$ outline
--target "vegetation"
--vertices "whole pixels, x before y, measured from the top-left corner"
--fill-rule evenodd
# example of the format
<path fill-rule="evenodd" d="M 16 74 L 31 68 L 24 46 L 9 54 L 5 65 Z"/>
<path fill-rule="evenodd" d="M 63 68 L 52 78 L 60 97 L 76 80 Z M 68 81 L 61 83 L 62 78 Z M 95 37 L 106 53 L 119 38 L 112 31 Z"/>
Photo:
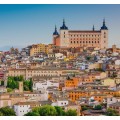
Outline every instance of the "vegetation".
<path fill-rule="evenodd" d="M 14 89 L 17 88 L 18 90 L 19 86 L 19 82 L 22 81 L 23 81 L 23 87 L 25 91 L 30 91 L 28 90 L 32 91 L 32 88 L 33 84 L 32 79 L 28 80 L 24 80 L 23 76 L 19 76 L 13 77 L 9 76 L 8 79 L 7 83 L 8 91 L 9 92 L 10 92 Z"/>
<path fill-rule="evenodd" d="M 8 78 L 7 85 L 8 88 L 14 89 L 19 87 L 19 81 L 23 81 L 23 79 L 24 81 L 23 76 L 19 76 L 13 77 L 9 76 Z"/>
<path fill-rule="evenodd" d="M 71 110 L 71 109 L 67 111 L 65 115 L 68 116 L 77 116 L 77 114 L 76 110 Z"/>
<path fill-rule="evenodd" d="M 82 110 L 82 111 L 90 109 L 88 107 L 84 105 L 85 106 L 81 106 Z"/>
<path fill-rule="evenodd" d="M 65 116 L 65 112 L 61 107 L 57 106 L 55 106 L 56 112 L 57 112 L 56 116 Z"/>
<path fill-rule="evenodd" d="M 7 92 L 12 92 L 13 90 L 14 89 L 8 88 L 7 87 Z"/>
<path fill-rule="evenodd" d="M 102 106 L 100 105 L 96 105 L 94 108 L 94 110 L 102 110 Z"/>
<path fill-rule="evenodd" d="M 77 114 L 76 110 L 71 110 L 71 109 L 65 112 L 61 107 L 57 106 L 44 105 L 44 106 L 34 108 L 30 113 L 29 111 L 26 115 L 25 113 L 25 116 L 39 116 L 37 115 L 42 116 L 76 116 Z"/>
<path fill-rule="evenodd" d="M 16 116 L 16 115 L 13 109 L 12 109 L 8 107 L 4 107 L 0 108 L 0 116 Z"/>
<path fill-rule="evenodd" d="M 118 112 L 117 111 L 110 108 L 108 108 L 106 114 L 108 116 L 119 116 Z"/>
<path fill-rule="evenodd" d="M 56 116 L 57 112 L 55 108 L 55 107 L 48 105 L 43 106 L 41 107 L 39 112 L 40 116 Z"/>
<path fill-rule="evenodd" d="M 28 112 L 28 113 L 24 115 L 26 116 L 40 116 L 39 113 L 33 112 Z"/>
<path fill-rule="evenodd" d="M 0 116 L 3 116 L 3 114 L 4 113 L 0 112 Z"/>

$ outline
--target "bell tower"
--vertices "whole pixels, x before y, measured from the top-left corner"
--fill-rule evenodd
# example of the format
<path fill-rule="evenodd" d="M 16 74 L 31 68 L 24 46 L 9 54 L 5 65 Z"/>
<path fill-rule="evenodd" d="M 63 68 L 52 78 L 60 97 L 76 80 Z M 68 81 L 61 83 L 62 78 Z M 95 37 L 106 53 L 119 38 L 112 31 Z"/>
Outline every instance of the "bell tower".
<path fill-rule="evenodd" d="M 100 40 L 101 44 L 100 42 L 101 47 L 100 45 L 101 49 L 105 49 L 108 48 L 108 27 L 107 29 L 105 22 L 105 18 L 103 21 L 103 25 L 100 30 L 101 30 L 101 42 Z"/>
<path fill-rule="evenodd" d="M 63 24 L 61 28 L 60 26 L 60 47 L 68 47 L 69 45 L 69 39 L 68 28 L 65 24 L 65 20 L 63 18 Z"/>

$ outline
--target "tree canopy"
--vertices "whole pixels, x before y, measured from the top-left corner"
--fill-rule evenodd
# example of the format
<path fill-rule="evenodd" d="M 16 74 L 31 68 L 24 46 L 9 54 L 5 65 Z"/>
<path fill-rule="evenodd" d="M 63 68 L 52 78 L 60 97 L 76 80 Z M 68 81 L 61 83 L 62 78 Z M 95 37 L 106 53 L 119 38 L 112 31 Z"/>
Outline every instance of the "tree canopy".
<path fill-rule="evenodd" d="M 54 106 L 56 110 L 57 113 L 56 116 L 65 116 L 65 112 L 62 108 L 58 106 Z"/>
<path fill-rule="evenodd" d="M 77 114 L 76 110 L 69 109 L 66 113 L 66 116 L 77 116 Z"/>
<path fill-rule="evenodd" d="M 24 115 L 27 116 L 39 116 L 37 115 L 42 116 L 76 116 L 77 114 L 76 110 L 71 110 L 71 109 L 65 112 L 62 108 L 58 106 L 44 105 L 45 106 L 37 107 L 33 108 L 31 112 L 29 112 L 26 114 Z"/>
<path fill-rule="evenodd" d="M 106 112 L 106 115 L 109 116 L 119 116 L 118 112 L 117 111 L 110 108 L 108 108 Z"/>
<path fill-rule="evenodd" d="M 100 105 L 96 105 L 94 108 L 94 110 L 101 110 L 102 108 L 102 106 Z"/>
<path fill-rule="evenodd" d="M 13 89 L 17 88 L 18 90 L 19 86 L 19 81 L 23 81 L 23 87 L 25 91 L 30 91 L 28 90 L 32 91 L 32 88 L 33 84 L 32 79 L 28 80 L 24 80 L 23 76 L 14 76 L 16 77 L 9 76 L 7 82 L 7 87 L 11 89 Z"/>
<path fill-rule="evenodd" d="M 0 108 L 0 114 L 4 116 L 16 116 L 16 115 L 13 109 L 8 107 L 4 107 Z"/>
<path fill-rule="evenodd" d="M 56 111 L 55 107 L 48 105 L 43 106 L 41 107 L 39 112 L 40 116 L 56 116 L 57 115 L 57 111 Z"/>
<path fill-rule="evenodd" d="M 39 113 L 35 112 L 28 112 L 28 113 L 24 115 L 26 116 L 40 116 Z"/>

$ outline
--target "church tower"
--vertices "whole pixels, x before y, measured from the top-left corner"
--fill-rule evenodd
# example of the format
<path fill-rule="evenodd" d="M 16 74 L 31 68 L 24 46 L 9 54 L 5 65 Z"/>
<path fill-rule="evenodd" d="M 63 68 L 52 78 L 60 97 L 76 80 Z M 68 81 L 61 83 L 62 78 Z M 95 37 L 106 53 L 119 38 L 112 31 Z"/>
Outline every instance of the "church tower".
<path fill-rule="evenodd" d="M 102 49 L 104 49 L 108 48 L 108 29 L 105 24 L 105 18 L 103 21 L 103 25 L 100 30 L 101 30 L 101 40 L 100 43 L 101 41 L 100 46 L 101 44 L 100 48 Z"/>
<path fill-rule="evenodd" d="M 69 47 L 69 39 L 68 28 L 65 24 L 65 20 L 63 18 L 63 24 L 61 28 L 60 26 L 60 46 L 63 47 Z"/>

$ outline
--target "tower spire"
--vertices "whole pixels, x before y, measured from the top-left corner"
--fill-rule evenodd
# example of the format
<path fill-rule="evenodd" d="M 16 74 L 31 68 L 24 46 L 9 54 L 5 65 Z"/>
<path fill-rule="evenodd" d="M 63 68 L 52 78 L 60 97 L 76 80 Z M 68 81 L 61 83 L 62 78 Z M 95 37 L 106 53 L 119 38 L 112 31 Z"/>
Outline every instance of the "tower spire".
<path fill-rule="evenodd" d="M 57 28 L 55 24 L 55 30 L 53 34 L 54 35 L 59 35 L 57 31 Z"/>
<path fill-rule="evenodd" d="M 103 25 L 105 25 L 105 17 L 103 20 Z"/>
<path fill-rule="evenodd" d="M 105 24 L 105 17 L 103 20 L 103 27 L 102 25 L 101 30 L 108 30 L 108 29 Z"/>
<path fill-rule="evenodd" d="M 67 31 L 68 27 L 66 27 L 65 23 L 65 19 L 63 17 L 63 24 L 61 28 L 60 26 L 60 29 L 64 29 L 65 30 L 66 29 Z"/>
<path fill-rule="evenodd" d="M 95 29 L 93 24 L 93 26 L 93 32 Z"/>
<path fill-rule="evenodd" d="M 57 31 L 57 28 L 55 24 L 55 31 Z"/>
<path fill-rule="evenodd" d="M 65 19 L 63 17 L 63 25 L 65 25 Z"/>

